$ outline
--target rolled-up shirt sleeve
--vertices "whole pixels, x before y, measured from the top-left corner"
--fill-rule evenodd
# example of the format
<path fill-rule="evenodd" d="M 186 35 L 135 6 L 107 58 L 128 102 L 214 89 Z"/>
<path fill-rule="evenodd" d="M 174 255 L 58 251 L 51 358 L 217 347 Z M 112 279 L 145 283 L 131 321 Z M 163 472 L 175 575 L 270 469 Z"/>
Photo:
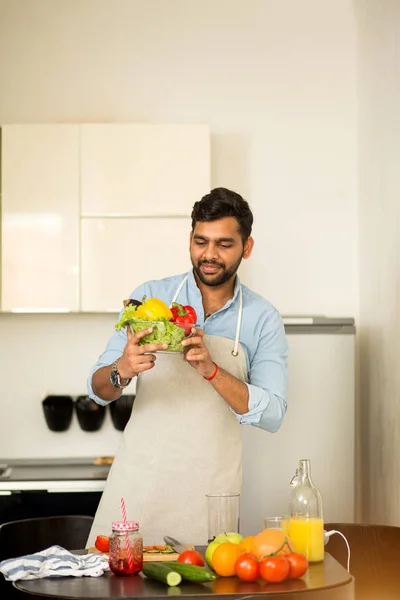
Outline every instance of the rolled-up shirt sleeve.
<path fill-rule="evenodd" d="M 90 370 L 87 382 L 88 396 L 97 403 L 104 406 L 110 403 L 110 401 L 103 400 L 94 393 L 92 382 L 93 375 L 99 368 L 111 365 L 116 360 L 122 356 L 127 340 L 126 330 L 115 330 L 108 342 L 105 350 L 100 356 L 94 366 Z M 143 285 L 135 289 L 130 296 L 130 298 L 141 299 L 146 295 L 145 286 Z M 121 317 L 124 309 L 122 309 L 119 315 L 118 321 Z"/>
<path fill-rule="evenodd" d="M 287 387 L 287 369 L 288 347 L 283 322 L 277 310 L 273 309 L 269 313 L 261 329 L 259 343 L 250 364 L 248 388 L 249 392 L 249 411 L 241 415 L 235 413 L 239 422 L 243 424 L 252 425 L 266 430 L 273 433 L 279 429 L 287 409 L 286 397 Z"/>

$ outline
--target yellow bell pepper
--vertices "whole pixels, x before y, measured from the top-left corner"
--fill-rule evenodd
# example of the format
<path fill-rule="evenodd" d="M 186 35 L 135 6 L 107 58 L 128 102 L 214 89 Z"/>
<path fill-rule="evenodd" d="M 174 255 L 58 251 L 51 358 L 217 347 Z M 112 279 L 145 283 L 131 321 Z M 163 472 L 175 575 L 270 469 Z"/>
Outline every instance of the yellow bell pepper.
<path fill-rule="evenodd" d="M 139 319 L 150 320 L 159 320 L 160 318 L 164 318 L 168 320 L 172 320 L 172 312 L 164 302 L 156 298 L 150 298 L 146 300 L 143 298 L 143 303 L 137 307 L 135 314 L 135 318 Z"/>

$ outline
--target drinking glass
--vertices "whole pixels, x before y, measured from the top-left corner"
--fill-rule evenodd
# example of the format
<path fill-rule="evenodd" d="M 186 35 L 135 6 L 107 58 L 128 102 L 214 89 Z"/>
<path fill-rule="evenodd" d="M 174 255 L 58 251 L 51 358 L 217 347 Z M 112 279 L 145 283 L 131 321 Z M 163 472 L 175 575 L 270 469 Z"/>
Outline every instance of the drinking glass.
<path fill-rule="evenodd" d="M 289 525 L 289 515 L 285 515 L 278 517 L 266 517 L 264 520 L 264 529 L 279 529 L 283 531 L 288 535 Z"/>
<path fill-rule="evenodd" d="M 208 542 L 212 541 L 216 536 L 222 533 L 239 533 L 240 521 L 240 493 L 219 493 L 217 494 L 206 494 L 208 507 Z"/>

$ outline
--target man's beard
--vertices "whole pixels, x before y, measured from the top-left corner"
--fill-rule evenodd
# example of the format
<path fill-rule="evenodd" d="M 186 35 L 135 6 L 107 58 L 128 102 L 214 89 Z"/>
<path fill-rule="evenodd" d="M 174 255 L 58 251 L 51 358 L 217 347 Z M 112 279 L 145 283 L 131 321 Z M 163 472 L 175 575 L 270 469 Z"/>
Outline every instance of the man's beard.
<path fill-rule="evenodd" d="M 242 260 L 243 256 L 241 256 L 235 264 L 234 264 L 228 270 L 224 264 L 216 261 L 209 261 L 203 260 L 198 262 L 197 265 L 194 263 L 192 257 L 191 260 L 194 271 L 201 282 L 206 285 L 211 287 L 215 287 L 219 286 L 223 284 L 233 277 L 236 273 Z M 220 271 L 215 274 L 206 274 L 201 271 L 201 267 L 203 264 L 210 265 L 214 265 L 220 267 Z"/>

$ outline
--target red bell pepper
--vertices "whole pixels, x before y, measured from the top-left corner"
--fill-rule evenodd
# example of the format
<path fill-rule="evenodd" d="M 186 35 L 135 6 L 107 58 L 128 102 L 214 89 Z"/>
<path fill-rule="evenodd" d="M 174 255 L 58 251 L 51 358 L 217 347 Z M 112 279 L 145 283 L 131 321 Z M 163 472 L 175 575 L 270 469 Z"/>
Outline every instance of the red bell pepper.
<path fill-rule="evenodd" d="M 191 330 L 196 323 L 197 319 L 197 315 L 194 308 L 188 305 L 184 306 L 178 303 L 173 303 L 171 310 L 173 316 L 171 320 L 174 323 L 183 325 L 185 330 L 185 337 L 191 334 Z"/>

